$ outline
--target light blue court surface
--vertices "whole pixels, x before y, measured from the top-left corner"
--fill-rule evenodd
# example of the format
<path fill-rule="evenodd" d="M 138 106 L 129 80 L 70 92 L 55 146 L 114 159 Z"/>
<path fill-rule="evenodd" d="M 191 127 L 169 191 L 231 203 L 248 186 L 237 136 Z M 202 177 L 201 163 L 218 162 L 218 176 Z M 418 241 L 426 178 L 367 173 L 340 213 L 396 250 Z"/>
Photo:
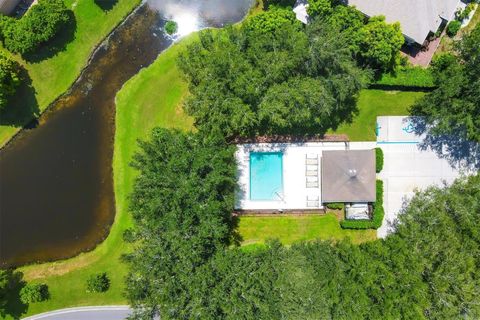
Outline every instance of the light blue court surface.
<path fill-rule="evenodd" d="M 250 200 L 280 200 L 283 189 L 283 165 L 282 161 L 283 155 L 281 152 L 250 152 Z"/>

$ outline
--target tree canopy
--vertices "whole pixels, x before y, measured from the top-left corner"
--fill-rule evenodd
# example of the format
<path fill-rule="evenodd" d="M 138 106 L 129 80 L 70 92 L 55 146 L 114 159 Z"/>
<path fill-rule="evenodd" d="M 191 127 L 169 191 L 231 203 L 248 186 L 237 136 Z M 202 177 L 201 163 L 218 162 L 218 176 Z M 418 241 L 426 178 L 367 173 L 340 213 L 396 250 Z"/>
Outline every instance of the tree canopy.
<path fill-rule="evenodd" d="M 430 133 L 434 135 L 456 135 L 460 131 L 466 130 L 468 140 L 480 142 L 480 49 L 480 24 L 472 32 L 455 45 L 456 50 L 455 54 L 447 54 L 439 56 L 432 65 L 435 82 L 437 88 L 416 103 L 411 109 L 411 113 L 425 118 L 431 128 Z"/>
<path fill-rule="evenodd" d="M 365 62 L 375 68 L 382 70 L 392 69 L 395 65 L 399 54 L 399 50 L 405 41 L 401 31 L 400 23 L 386 24 L 384 16 L 377 16 L 369 19 L 368 23 L 359 30 L 357 43 L 358 47 L 358 52 L 361 58 L 363 58 Z"/>
<path fill-rule="evenodd" d="M 20 78 L 18 73 L 19 67 L 17 63 L 9 58 L 4 54 L 0 52 L 0 111 L 4 109 L 7 105 L 9 99 L 15 92 L 20 83 Z"/>
<path fill-rule="evenodd" d="M 359 90 L 365 86 L 368 78 L 368 73 L 358 68 L 352 57 L 345 39 L 338 30 L 319 20 L 310 23 L 305 31 L 295 23 L 281 22 L 281 28 L 274 27 L 271 32 L 265 33 L 263 23 L 247 21 L 244 28 L 228 28 L 222 31 L 205 31 L 200 34 L 200 41 L 194 43 L 180 56 L 179 65 L 189 82 L 191 94 L 184 106 L 186 111 L 195 118 L 196 128 L 208 132 L 218 128 L 226 137 L 249 136 L 257 134 L 285 133 L 306 134 L 312 133 L 321 134 L 348 118 L 356 109 L 356 98 Z M 253 21 L 260 18 L 253 16 Z"/>
<path fill-rule="evenodd" d="M 23 54 L 33 52 L 42 44 L 53 38 L 71 19 L 71 11 L 69 11 L 62 0 L 39 0 L 37 4 L 33 5 L 23 17 L 19 19 L 2 16 L 0 20 L 0 35 L 5 46 L 10 52 Z"/>
<path fill-rule="evenodd" d="M 480 318 L 478 299 L 480 295 L 480 176 L 460 179 L 451 186 L 433 187 L 418 193 L 404 209 L 394 227 L 396 231 L 386 238 L 358 245 L 345 241 L 336 242 L 322 241 L 299 243 L 286 247 L 275 241 L 263 247 L 247 250 L 231 246 L 234 233 L 232 216 L 235 168 L 232 148 L 226 146 L 221 138 L 206 138 L 199 133 L 184 133 L 156 128 L 149 142 L 141 142 L 141 152 L 135 156 L 134 166 L 140 170 L 132 198 L 131 209 L 136 223 L 133 231 L 135 251 L 126 258 L 132 268 L 127 281 L 127 295 L 135 310 L 134 319 L 150 319 L 152 315 L 160 314 L 162 319 L 429 319 Z"/>

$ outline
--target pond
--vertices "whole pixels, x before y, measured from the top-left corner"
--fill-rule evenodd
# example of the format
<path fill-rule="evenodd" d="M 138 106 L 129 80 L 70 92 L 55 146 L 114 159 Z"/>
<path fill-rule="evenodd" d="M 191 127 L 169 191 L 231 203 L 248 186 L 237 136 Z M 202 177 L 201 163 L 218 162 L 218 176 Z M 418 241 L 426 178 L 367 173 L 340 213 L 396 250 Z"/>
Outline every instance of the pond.
<path fill-rule="evenodd" d="M 28 263 L 66 258 L 93 248 L 107 236 L 115 215 L 115 198 L 113 190 L 112 163 L 115 122 L 115 95 L 124 83 L 142 68 L 151 64 L 160 53 L 171 45 L 173 40 L 162 32 L 167 18 L 178 22 L 178 37 L 208 26 L 218 27 L 241 20 L 253 4 L 253 0 L 159 0 L 144 4 L 127 18 L 94 53 L 89 64 L 71 90 L 54 103 L 40 118 L 37 128 L 23 131 L 0 152 L 0 266 L 16 266 Z"/>

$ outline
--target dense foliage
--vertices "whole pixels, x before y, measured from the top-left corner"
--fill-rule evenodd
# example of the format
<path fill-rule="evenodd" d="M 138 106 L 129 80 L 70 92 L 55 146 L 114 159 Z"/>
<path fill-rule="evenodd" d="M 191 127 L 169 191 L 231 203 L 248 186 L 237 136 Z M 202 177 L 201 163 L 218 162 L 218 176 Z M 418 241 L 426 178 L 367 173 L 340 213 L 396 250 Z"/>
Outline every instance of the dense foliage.
<path fill-rule="evenodd" d="M 62 0 L 39 0 L 37 4 L 32 6 L 24 16 L 19 19 L 2 16 L 0 19 L 0 35 L 6 48 L 11 52 L 24 54 L 33 52 L 42 44 L 53 38 L 71 19 L 71 11 L 69 11 Z"/>
<path fill-rule="evenodd" d="M 20 291 L 20 299 L 23 303 L 27 304 L 36 302 L 40 302 L 48 299 L 49 298 L 49 294 L 48 287 L 46 284 L 26 284 Z"/>
<path fill-rule="evenodd" d="M 356 109 L 356 98 L 359 90 L 366 85 L 367 73 L 358 68 L 348 48 L 347 40 L 336 28 L 317 20 L 308 25 L 305 31 L 295 23 L 282 22 L 278 25 L 267 23 L 270 10 L 246 21 L 243 28 L 230 28 L 220 31 L 205 31 L 200 34 L 200 41 L 190 45 L 179 61 L 180 68 L 185 74 L 190 84 L 190 96 L 185 103 L 185 110 L 194 117 L 196 128 L 207 133 L 219 129 L 228 138 L 238 136 L 252 136 L 256 134 L 296 134 L 323 133 L 349 118 Z M 267 34 L 265 28 L 271 30 Z"/>
<path fill-rule="evenodd" d="M 384 16 L 379 16 L 370 18 L 368 23 L 364 27 L 360 29 L 358 38 L 359 54 L 364 60 L 368 64 L 375 68 L 383 70 L 391 69 L 396 65 L 396 60 L 399 56 L 399 51 L 404 42 L 404 38 L 401 32 L 400 23 L 386 24 Z"/>
<path fill-rule="evenodd" d="M 19 68 L 17 63 L 6 56 L 0 52 L 0 111 L 6 107 L 9 99 L 15 92 L 20 83 L 19 73 L 18 75 Z"/>
<path fill-rule="evenodd" d="M 477 302 L 480 294 L 480 215 L 480 176 L 458 181 L 450 187 L 434 187 L 416 195 L 394 226 L 396 232 L 385 239 L 357 246 L 343 241 L 334 243 L 318 241 L 297 244 L 287 248 L 275 242 L 265 247 L 247 251 L 228 247 L 232 236 L 231 219 L 235 168 L 232 150 L 218 140 L 207 139 L 198 134 L 185 134 L 156 129 L 149 142 L 142 142 L 142 151 L 136 157 L 135 166 L 141 170 L 136 184 L 131 207 L 136 223 L 134 252 L 126 258 L 132 268 L 127 283 L 127 295 L 135 309 L 134 319 L 150 319 L 153 314 L 161 314 L 162 319 L 429 319 L 480 318 L 480 307 Z"/>
<path fill-rule="evenodd" d="M 310 16 L 325 20 L 330 24 L 340 28 L 348 40 L 348 44 L 354 55 L 357 56 L 360 62 L 380 71 L 391 70 L 395 67 L 399 54 L 399 50 L 403 44 L 404 40 L 399 23 L 387 24 L 383 16 L 379 16 L 371 17 L 367 22 L 365 17 L 360 11 L 353 7 L 344 5 L 341 1 L 333 0 L 309 0 L 308 12 Z"/>
<path fill-rule="evenodd" d="M 110 281 L 106 273 L 104 272 L 92 275 L 87 279 L 87 292 L 97 292 L 95 293 L 105 292 L 109 289 L 110 285 Z"/>
<path fill-rule="evenodd" d="M 128 259 L 132 267 L 132 272 L 127 280 L 129 298 L 134 306 L 141 307 L 145 305 L 144 313 L 153 313 L 159 310 L 166 313 L 167 317 L 177 319 L 184 318 L 192 312 L 190 303 L 199 296 L 188 289 L 192 287 L 192 275 L 217 252 L 225 249 L 231 241 L 233 224 L 231 214 L 233 210 L 234 199 L 236 164 L 233 155 L 234 147 L 225 145 L 222 138 L 206 137 L 196 134 L 188 134 L 162 129 L 155 129 L 149 142 L 141 142 L 141 152 L 135 156 L 134 165 L 141 172 L 136 182 L 131 203 L 131 208 L 136 225 L 133 235 L 140 245 Z M 177 295 L 173 292 L 186 294 Z"/>
<path fill-rule="evenodd" d="M 457 20 L 454 20 L 450 22 L 447 27 L 446 32 L 450 37 L 454 37 L 458 32 L 460 29 L 462 24 L 461 22 Z"/>
<path fill-rule="evenodd" d="M 432 128 L 430 133 L 434 135 L 451 134 L 455 135 L 460 130 L 466 130 L 468 138 L 474 141 L 480 142 L 480 49 L 480 24 L 473 31 L 456 45 L 456 55 L 448 54 L 442 55 L 433 62 L 432 69 L 437 88 L 416 103 L 411 110 L 411 114 L 423 116 Z"/>

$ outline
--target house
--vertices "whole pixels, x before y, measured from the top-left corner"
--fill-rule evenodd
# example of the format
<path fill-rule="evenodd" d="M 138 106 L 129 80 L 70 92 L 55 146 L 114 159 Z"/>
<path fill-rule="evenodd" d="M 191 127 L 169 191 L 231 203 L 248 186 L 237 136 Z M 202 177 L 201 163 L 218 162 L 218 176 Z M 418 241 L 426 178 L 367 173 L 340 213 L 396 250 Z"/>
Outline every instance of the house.
<path fill-rule="evenodd" d="M 385 16 L 388 23 L 400 22 L 402 30 L 407 43 L 412 44 L 416 43 L 420 45 L 424 45 L 430 36 L 437 32 L 440 28 L 445 26 L 448 22 L 455 18 L 455 13 L 460 4 L 460 0 L 345 0 L 346 4 L 354 6 L 360 11 L 369 17 L 381 15 Z"/>
<path fill-rule="evenodd" d="M 0 13 L 6 15 L 10 15 L 18 4 L 19 4 L 21 0 L 0 0 Z"/>
<path fill-rule="evenodd" d="M 238 165 L 238 181 L 239 187 L 235 206 L 237 210 L 270 211 L 314 211 L 323 208 L 326 203 L 337 202 L 360 205 L 365 208 L 376 201 L 375 183 L 376 179 L 374 142 L 313 142 L 261 143 L 243 144 L 237 145 L 236 157 Z"/>

